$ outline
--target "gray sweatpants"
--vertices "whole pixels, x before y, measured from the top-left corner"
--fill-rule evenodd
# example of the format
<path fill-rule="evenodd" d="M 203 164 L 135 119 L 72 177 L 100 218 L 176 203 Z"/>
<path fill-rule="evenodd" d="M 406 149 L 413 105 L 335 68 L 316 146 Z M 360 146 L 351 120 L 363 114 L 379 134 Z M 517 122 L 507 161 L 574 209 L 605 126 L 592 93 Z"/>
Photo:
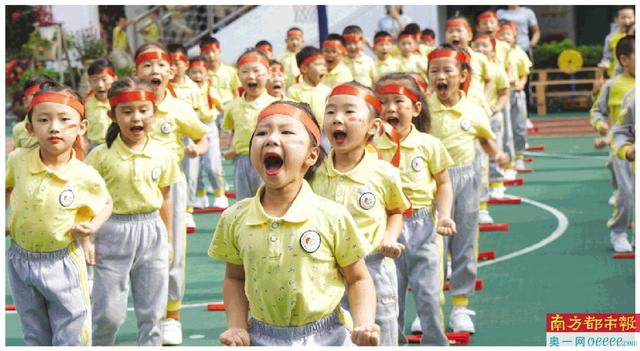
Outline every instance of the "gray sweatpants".
<path fill-rule="evenodd" d="M 475 173 L 479 175 L 479 202 L 487 202 L 489 199 L 489 160 L 488 156 L 482 148 L 478 142 L 476 145 L 476 154 L 474 159 L 473 166 Z"/>
<path fill-rule="evenodd" d="M 373 281 L 376 293 L 376 311 L 375 322 L 381 327 L 380 336 L 380 346 L 398 346 L 398 285 L 396 267 L 393 260 L 385 258 L 380 252 L 368 255 L 365 259 L 365 262 Z"/>
<path fill-rule="evenodd" d="M 168 302 L 181 302 L 184 296 L 186 280 L 185 278 L 186 260 L 186 226 L 185 222 L 186 204 L 186 183 L 184 179 L 171 185 L 171 192 L 173 212 L 172 214 L 173 242 L 173 261 L 169 269 Z M 174 309 L 179 311 L 179 308 Z"/>
<path fill-rule="evenodd" d="M 239 155 L 234 158 L 234 186 L 236 194 L 236 201 L 239 201 L 245 198 L 253 197 L 262 183 L 262 180 L 251 163 L 248 155 Z"/>
<path fill-rule="evenodd" d="M 524 154 L 527 141 L 527 129 L 526 125 L 527 115 L 527 108 L 525 92 L 523 91 L 517 91 L 513 90 L 510 94 L 511 101 L 511 118 L 515 152 L 518 156 Z"/>
<path fill-rule="evenodd" d="M 7 264 L 13 300 L 19 317 L 26 346 L 91 346 L 91 310 L 87 280 L 87 273 L 83 251 L 77 242 L 73 242 L 66 248 L 51 252 L 40 253 L 27 251 L 12 242 L 7 254 Z"/>
<path fill-rule="evenodd" d="M 498 150 L 504 152 L 503 127 L 503 122 L 504 118 L 502 112 L 495 112 L 490 121 L 492 131 L 496 136 L 495 140 Z M 502 168 L 493 160 L 489 160 L 489 182 L 499 182 L 504 180 L 504 174 Z"/>
<path fill-rule="evenodd" d="M 161 346 L 161 321 L 165 314 L 168 278 L 167 232 L 158 212 L 144 214 L 126 215 L 113 214 L 96 234 L 95 247 L 96 260 L 92 298 L 93 322 L 93 345 L 114 345 L 118 328 L 125 322 L 127 311 L 127 299 L 130 284 L 132 293 L 138 329 L 137 341 L 138 345 L 151 346 Z"/>
<path fill-rule="evenodd" d="M 515 160 L 515 151 L 514 146 L 513 133 L 511 119 L 511 104 L 508 100 L 502 112 L 503 114 L 503 137 L 502 139 L 503 151 L 509 155 L 510 160 Z"/>
<path fill-rule="evenodd" d="M 213 121 L 208 124 L 209 130 L 207 137 L 208 144 L 209 146 L 207 152 L 200 157 L 200 167 L 204 172 L 204 176 L 206 176 L 214 190 L 218 189 L 223 186 L 223 172 L 219 142 L 219 132 L 217 126 Z M 200 172 L 197 181 L 197 189 L 200 190 L 205 188 L 202 172 Z"/>
<path fill-rule="evenodd" d="M 340 320 L 335 310 L 329 315 L 317 321 L 302 326 L 292 327 L 283 327 L 273 326 L 254 319 L 250 320 L 249 333 L 252 346 L 306 346 L 310 347 L 317 346 L 353 346 L 350 336 L 350 332 Z"/>
<path fill-rule="evenodd" d="M 479 212 L 478 187 L 479 178 L 475 173 L 473 165 L 465 165 L 449 168 L 448 171 L 451 179 L 453 190 L 453 209 L 452 213 L 453 219 L 456 224 L 457 233 L 452 237 L 444 237 L 444 249 L 443 259 L 447 258 L 449 252 L 451 255 L 452 271 L 450 279 L 450 291 L 452 296 L 471 296 L 474 290 L 477 273 L 476 250 L 478 231 L 478 216 Z M 445 277 L 447 268 L 446 261 L 444 265 Z"/>
<path fill-rule="evenodd" d="M 632 166 L 628 161 L 622 160 L 616 157 L 612 157 L 612 161 L 616 182 L 618 186 L 616 193 L 616 201 L 614 207 L 614 211 L 612 216 L 607 223 L 609 229 L 616 233 L 621 233 L 626 231 L 628 225 L 632 220 L 634 214 L 635 190 L 635 175 L 633 171 Z"/>
<path fill-rule="evenodd" d="M 200 169 L 201 156 L 199 156 L 192 158 L 185 154 L 182 160 L 182 167 L 185 177 L 186 181 L 187 197 L 187 206 L 193 209 L 196 199 L 196 194 L 198 182 L 198 176 Z M 193 144 L 192 140 L 184 136 L 183 140 L 186 145 Z"/>
<path fill-rule="evenodd" d="M 444 332 L 444 321 L 441 307 L 444 296 L 442 289 L 443 281 L 442 237 L 436 234 L 432 215 L 427 208 L 414 209 L 412 218 L 405 217 L 404 228 L 398 242 L 406 246 L 403 254 L 395 260 L 398 279 L 398 302 L 399 310 L 398 327 L 400 344 L 407 344 L 404 337 L 405 319 L 405 308 L 407 287 L 411 286 L 418 316 L 421 322 L 423 336 L 421 341 L 421 345 L 446 346 L 448 342 Z"/>

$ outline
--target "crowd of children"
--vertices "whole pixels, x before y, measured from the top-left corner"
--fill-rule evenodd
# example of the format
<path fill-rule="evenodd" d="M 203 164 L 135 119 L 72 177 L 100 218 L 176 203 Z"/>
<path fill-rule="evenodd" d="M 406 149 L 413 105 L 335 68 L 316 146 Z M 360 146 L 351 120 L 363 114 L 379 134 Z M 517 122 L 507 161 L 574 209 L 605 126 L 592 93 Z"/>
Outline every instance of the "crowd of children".
<path fill-rule="evenodd" d="M 127 294 L 131 288 L 137 320 L 139 345 L 181 345 L 180 309 L 185 290 L 186 232 L 195 229 L 193 208 L 209 207 L 207 192 L 214 193 L 213 207 L 226 209 L 219 220 L 207 254 L 225 262 L 224 299 L 228 328 L 219 337 L 223 345 L 404 345 L 406 294 L 411 287 L 418 317 L 410 329 L 422 332 L 422 345 L 446 345 L 443 284 L 448 278 L 453 306 L 447 322 L 454 332 L 476 332 L 469 306 L 477 275 L 478 224 L 493 223 L 486 201 L 505 197 L 504 180 L 513 179 L 524 166 L 527 111 L 523 90 L 532 64 L 526 53 L 516 45 L 517 27 L 486 10 L 472 22 L 461 15 L 447 20 L 444 30 L 445 43 L 436 47 L 433 31 L 411 22 L 396 36 L 380 30 L 369 43 L 360 27 L 349 24 L 341 34 L 330 33 L 319 47 L 305 46 L 303 30 L 293 27 L 286 32 L 286 51 L 275 61 L 271 44 L 264 40 L 242 53 L 233 66 L 222 63 L 220 41 L 208 36 L 199 41 L 200 55 L 189 58 L 185 46 L 147 42 L 137 49 L 132 77 L 118 77 L 108 59 L 95 60 L 88 69 L 91 90 L 83 100 L 74 91 L 40 76 L 25 82 L 23 102 L 29 114 L 12 129 L 17 150 L 9 155 L 6 170 L 7 195 L 10 199 L 8 270 L 15 303 L 27 345 L 113 345 L 126 316 Z M 605 84 L 592 111 L 594 127 L 602 134 L 609 133 L 613 174 L 617 185 L 615 211 L 609 223 L 614 251 L 633 251 L 625 231 L 633 213 L 635 142 L 634 100 L 635 54 L 634 36 L 625 35 L 611 43 L 620 73 Z M 236 203 L 228 207 L 221 158 L 233 160 Z M 621 8 L 617 17 L 628 28 L 629 8 Z M 223 153 L 220 142 L 221 129 L 232 139 Z M 374 50 L 375 60 L 364 53 L 365 45 Z"/>

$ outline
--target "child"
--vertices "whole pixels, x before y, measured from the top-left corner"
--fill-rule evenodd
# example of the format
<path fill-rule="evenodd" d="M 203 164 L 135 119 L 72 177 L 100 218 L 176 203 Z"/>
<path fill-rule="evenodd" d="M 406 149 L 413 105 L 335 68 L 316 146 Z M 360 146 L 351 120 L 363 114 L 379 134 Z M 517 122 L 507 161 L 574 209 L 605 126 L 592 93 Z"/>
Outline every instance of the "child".
<path fill-rule="evenodd" d="M 286 89 L 285 82 L 285 73 L 284 68 L 279 62 L 274 60 L 269 60 L 269 78 L 267 82 L 267 90 L 269 94 L 279 100 L 288 100 L 288 98 L 285 94 Z"/>
<path fill-rule="evenodd" d="M 91 148 L 99 145 L 104 144 L 107 130 L 111 122 L 108 112 L 110 108 L 107 95 L 108 90 L 113 82 L 117 80 L 117 76 L 111 63 L 107 59 L 101 58 L 91 63 L 88 69 L 88 73 L 91 89 L 84 101 L 87 118 L 89 125 L 87 133 L 88 140 Z"/>
<path fill-rule="evenodd" d="M 26 116 L 17 115 L 16 120 L 16 124 L 13 126 L 12 131 L 13 143 L 15 148 L 32 148 L 38 145 L 38 142 L 34 135 L 26 129 Z M 33 96 L 40 90 L 42 83 L 53 81 L 48 76 L 33 76 L 26 81 L 24 85 L 21 101 L 26 110 L 29 111 Z"/>
<path fill-rule="evenodd" d="M 435 46 L 435 33 L 432 29 L 428 28 L 425 28 L 421 33 L 420 46 L 425 48 L 429 51 L 428 52 L 432 51 Z M 422 51 L 424 49 L 420 49 L 422 53 Z"/>
<path fill-rule="evenodd" d="M 392 36 L 388 32 L 380 31 L 374 35 L 374 52 L 377 58 L 374 62 L 376 69 L 376 76 L 374 80 L 377 81 L 382 76 L 389 74 L 389 73 L 400 72 L 402 68 L 399 60 L 392 56 L 393 40 Z"/>
<path fill-rule="evenodd" d="M 224 105 L 238 96 L 238 89 L 241 85 L 236 71 L 233 67 L 222 62 L 220 44 L 216 38 L 205 36 L 200 42 L 200 48 L 201 54 L 207 64 L 208 70 L 208 74 L 213 90 L 213 96 Z"/>
<path fill-rule="evenodd" d="M 631 5 L 625 5 L 616 7 L 616 14 L 614 20 L 617 28 L 617 32 L 609 33 L 606 37 L 603 52 L 603 56 L 598 66 L 599 67 L 607 70 L 608 77 L 612 78 L 614 75 L 622 72 L 622 70 L 618 64 L 617 58 L 615 54 L 616 52 L 616 47 L 620 39 L 627 35 L 626 33 L 635 22 L 635 6 Z"/>
<path fill-rule="evenodd" d="M 507 61 L 507 55 L 511 49 L 509 44 L 502 40 L 497 39 L 496 36 L 500 26 L 498 18 L 494 11 L 484 11 L 477 16 L 476 32 L 481 33 L 486 33 L 495 40 L 495 59 L 498 63 L 502 64 L 507 68 L 509 64 Z"/>
<path fill-rule="evenodd" d="M 233 159 L 234 167 L 234 187 L 237 200 L 253 197 L 261 184 L 260 178 L 251 164 L 249 157 L 249 145 L 251 136 L 255 128 L 256 119 L 261 110 L 277 99 L 268 94 L 266 90 L 269 64 L 267 58 L 255 49 L 250 49 L 239 56 L 237 63 L 238 73 L 244 92 L 242 96 L 233 100 L 225 110 L 222 128 L 233 132 L 232 145 L 223 155 L 227 159 Z"/>
<path fill-rule="evenodd" d="M 113 120 L 106 137 L 106 145 L 97 146 L 87 157 L 86 163 L 94 167 L 105 180 L 109 191 L 113 196 L 113 214 L 96 235 L 94 248 L 88 239 L 82 242 L 86 252 L 90 252 L 95 264 L 94 282 L 92 294 L 93 330 L 93 345 L 114 345 L 118 328 L 125 322 L 128 292 L 130 284 L 138 327 L 137 345 L 162 345 L 161 324 L 167 304 L 168 274 L 170 262 L 173 256 L 172 238 L 170 185 L 180 180 L 180 171 L 174 156 L 156 141 L 148 138 L 155 111 L 154 102 L 155 98 L 149 83 L 138 78 L 125 78 L 114 83 L 109 91 L 110 115 Z"/>
<path fill-rule="evenodd" d="M 621 112 L 623 119 L 622 123 L 614 128 L 613 132 L 614 146 L 613 148 L 618 158 L 634 164 L 635 160 L 635 87 L 629 92 L 627 93 L 623 101 Z M 635 188 L 635 181 L 633 180 L 630 184 Z M 635 189 L 633 189 L 632 194 L 635 194 Z M 635 173 L 633 173 L 633 177 L 635 178 Z"/>
<path fill-rule="evenodd" d="M 400 51 L 399 59 L 401 68 L 400 72 L 417 72 L 425 76 L 427 72 L 427 62 L 423 56 L 418 52 L 417 43 L 413 34 L 405 30 L 400 33 L 397 44 Z"/>
<path fill-rule="evenodd" d="M 397 241 L 402 229 L 404 211 L 409 208 L 409 203 L 403 194 L 398 170 L 383 160 L 378 160 L 375 154 L 366 151 L 367 145 L 381 127 L 378 116 L 381 104 L 370 89 L 354 82 L 335 87 L 328 100 L 324 121 L 324 131 L 332 146 L 329 156 L 319 167 L 311 183 L 312 189 L 318 194 L 344 206 L 353 217 L 358 227 L 365 235 L 373 250 L 365 258 L 365 262 L 374 283 L 377 298 L 375 322 L 381 329 L 380 346 L 397 346 L 398 340 L 397 277 L 394 262 L 384 257 L 397 258 L 402 252 L 402 247 Z"/>
<path fill-rule="evenodd" d="M 256 42 L 255 48 L 264 55 L 270 60 L 274 59 L 273 58 L 273 48 L 270 42 L 265 40 L 260 40 L 257 44 Z"/>
<path fill-rule="evenodd" d="M 10 154 L 7 161 L 5 179 L 6 195 L 5 200 L 10 208 L 8 232 L 12 240 L 7 253 L 7 265 L 13 300 L 20 319 L 26 345 L 41 346 L 64 345 L 91 346 L 91 310 L 84 253 L 77 242 L 77 238 L 92 236 L 111 215 L 112 203 L 104 181 L 96 171 L 79 160 L 82 156 L 82 151 L 77 142 L 87 129 L 83 106 L 75 92 L 69 88 L 50 81 L 44 81 L 31 102 L 25 128 L 37 139 L 38 145 L 32 148 L 20 148 Z"/>
<path fill-rule="evenodd" d="M 204 170 L 204 174 L 210 182 L 213 192 L 214 197 L 213 207 L 222 208 L 228 207 L 228 199 L 225 194 L 224 174 L 221 161 L 219 138 L 219 132 L 216 122 L 218 115 L 224 111 L 220 102 L 213 96 L 211 82 L 208 78 L 207 73 L 207 65 L 202 57 L 198 56 L 191 60 L 188 74 L 191 79 L 199 86 L 201 99 L 200 108 L 198 112 L 200 121 L 206 124 L 210 128 L 210 132 L 206 135 L 209 146 L 207 151 L 200 159 L 199 169 Z M 197 179 L 195 207 L 203 208 L 208 206 L 208 199 L 204 185 L 203 172 L 199 170 Z"/>
<path fill-rule="evenodd" d="M 136 23 L 137 19 L 129 20 L 124 16 L 120 16 L 117 21 L 116 25 L 113 30 L 112 37 L 112 45 L 111 49 L 112 51 L 110 55 L 111 61 L 115 63 L 117 67 L 131 66 L 134 62 L 131 58 L 126 29 L 130 24 Z"/>
<path fill-rule="evenodd" d="M 278 60 L 285 70 L 285 82 L 286 86 L 291 86 L 296 83 L 296 77 L 300 75 L 299 67 L 297 63 L 296 56 L 304 44 L 304 38 L 303 31 L 297 27 L 291 27 L 287 32 L 285 42 L 287 46 L 285 51 Z"/>
<path fill-rule="evenodd" d="M 609 131 L 612 126 L 622 125 L 624 117 L 620 112 L 624 96 L 635 87 L 635 36 L 625 36 L 616 45 L 616 57 L 623 69 L 622 73 L 607 81 L 601 90 L 600 95 L 591 110 L 592 124 L 601 135 L 607 134 L 610 140 L 611 138 Z M 610 230 L 610 240 L 615 252 L 628 252 L 634 250 L 627 238 L 626 230 L 633 214 L 633 195 L 630 188 L 633 175 L 633 171 L 629 163 L 617 158 L 612 151 L 610 156 L 613 166 L 613 172 L 618 188 L 615 201 L 614 212 L 607 225 Z"/>
<path fill-rule="evenodd" d="M 401 344 L 405 344 L 404 332 L 406 291 L 410 284 L 416 305 L 417 314 L 421 321 L 422 345 L 449 345 L 444 333 L 442 310 L 440 306 L 442 296 L 443 274 L 442 260 L 443 244 L 441 235 L 453 235 L 456 231 L 456 224 L 451 220 L 452 200 L 452 189 L 447 168 L 454 163 L 440 140 L 426 133 L 429 129 L 430 119 L 425 97 L 412 77 L 401 73 L 393 73 L 382 78 L 377 82 L 376 90 L 382 102 L 382 119 L 395 127 L 396 141 L 387 133 L 377 140 L 377 146 L 385 160 L 393 161 L 395 155 L 399 156 L 398 163 L 404 191 L 412 205 L 412 216 L 407 216 L 399 243 L 405 247 L 405 253 L 395 260 L 398 274 L 399 316 L 398 328 Z M 434 210 L 433 205 L 437 205 L 437 215 Z"/>
<path fill-rule="evenodd" d="M 310 178 L 323 157 L 320 142 L 320 128 L 306 104 L 287 102 L 275 102 L 261 112 L 251 139 L 251 162 L 264 182 L 256 196 L 236 203 L 223 213 L 218 223 L 208 252 L 210 257 L 226 261 L 226 269 L 223 295 L 228 323 L 227 330 L 220 335 L 221 344 L 231 346 L 268 345 L 277 346 L 307 345 L 330 346 L 350 345 L 352 340 L 356 345 L 378 345 L 380 328 L 374 323 L 375 311 L 375 293 L 373 284 L 363 259 L 371 248 L 345 208 L 314 194 L 305 179 Z M 349 341 L 350 322 L 339 304 L 347 285 L 354 327 Z M 247 314 L 250 309 L 252 319 L 248 322 Z"/>
<path fill-rule="evenodd" d="M 346 41 L 340 34 L 331 33 L 323 43 L 322 51 L 324 56 L 327 67 L 327 74 L 324 76 L 323 83 L 329 87 L 332 88 L 343 83 L 349 82 L 353 80 L 353 77 L 351 72 L 347 66 L 343 61 L 343 57 L 346 53 L 346 47 L 345 49 Z"/>
<path fill-rule="evenodd" d="M 470 317 L 476 313 L 468 309 L 469 297 L 473 294 L 477 271 L 476 254 L 478 227 L 479 199 L 479 183 L 480 177 L 475 171 L 474 162 L 476 155 L 476 140 L 480 143 L 484 151 L 502 167 L 508 160 L 508 156 L 497 150 L 489 124 L 489 119 L 460 89 L 469 77 L 469 58 L 464 51 L 449 46 L 442 46 L 429 54 L 429 81 L 434 92 L 428 100 L 428 104 L 432 122 L 429 130 L 431 134 L 441 140 L 454 161 L 453 167 L 449 168 L 454 196 L 454 204 L 453 219 L 456 224 L 457 234 L 450 239 L 445 237 L 444 244 L 445 249 L 444 258 L 451 252 L 452 270 L 450 281 L 453 309 L 450 315 L 450 324 L 454 332 L 475 332 L 475 328 Z"/>
<path fill-rule="evenodd" d="M 326 73 L 326 62 L 321 50 L 311 46 L 306 46 L 295 56 L 301 73 L 300 81 L 287 89 L 287 94 L 293 101 L 302 102 L 309 104 L 314 114 L 322 126 L 324 116 L 326 101 L 332 89 L 322 83 Z"/>
<path fill-rule="evenodd" d="M 344 60 L 346 64 L 349 68 L 355 81 L 356 81 L 367 87 L 372 87 L 376 74 L 373 59 L 363 53 L 364 42 L 362 29 L 359 26 L 351 25 L 344 28 L 343 32 L 343 36 L 346 42 L 346 46 L 347 56 Z"/>
<path fill-rule="evenodd" d="M 140 27 L 142 27 L 137 31 L 142 34 L 143 42 L 157 42 L 161 40 L 161 29 L 158 20 L 158 15 L 157 11 L 151 11 L 147 19 Z M 148 6 L 148 9 L 153 7 L 152 6 Z"/>
<path fill-rule="evenodd" d="M 206 137 L 208 129 L 198 118 L 192 107 L 172 95 L 168 88 L 170 73 L 170 58 L 162 44 L 156 43 L 145 43 L 139 47 L 136 53 L 136 66 L 133 72 L 134 75 L 150 82 L 155 98 L 156 109 L 154 122 L 151 129 L 150 138 L 158 141 L 172 154 L 179 167 L 185 154 L 189 157 L 195 157 L 206 152 L 208 145 Z M 172 204 L 173 209 L 172 218 L 173 247 L 174 259 L 170 266 L 169 277 L 169 292 L 167 308 L 167 318 L 163 322 L 163 344 L 172 345 L 180 344 L 182 340 L 182 333 L 180 320 L 180 309 L 185 287 L 185 275 L 186 230 L 185 219 L 187 194 L 185 177 L 181 174 L 180 180 L 171 186 Z M 195 142 L 185 147 L 183 140 L 185 135 Z"/>

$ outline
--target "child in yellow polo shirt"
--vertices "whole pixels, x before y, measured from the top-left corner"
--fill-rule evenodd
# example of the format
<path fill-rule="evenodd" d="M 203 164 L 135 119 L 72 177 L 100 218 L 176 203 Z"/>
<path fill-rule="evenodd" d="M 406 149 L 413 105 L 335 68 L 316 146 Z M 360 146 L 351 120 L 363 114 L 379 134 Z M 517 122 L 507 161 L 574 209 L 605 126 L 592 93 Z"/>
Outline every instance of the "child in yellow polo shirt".
<path fill-rule="evenodd" d="M 40 91 L 32 98 L 25 128 L 38 140 L 38 146 L 31 148 L 20 148 L 10 154 L 7 161 L 5 179 L 6 201 L 9 206 L 8 231 L 12 241 L 7 253 L 7 268 L 13 299 L 22 327 L 25 344 L 31 346 L 91 345 L 91 310 L 85 258 L 77 239 L 93 235 L 111 215 L 112 203 L 104 181 L 96 171 L 79 160 L 82 151 L 77 143 L 88 127 L 83 106 L 74 90 L 49 81 L 42 83 Z"/>
<path fill-rule="evenodd" d="M 221 57 L 221 50 L 219 41 L 215 38 L 205 36 L 200 42 L 200 47 L 201 55 L 207 64 L 208 70 L 208 74 L 213 90 L 213 96 L 224 105 L 238 96 L 238 89 L 241 84 L 235 69 L 233 67 L 222 62 Z"/>
<path fill-rule="evenodd" d="M 113 197 L 113 213 L 107 222 L 97 233 L 94 247 L 87 239 L 83 246 L 86 252 L 90 252 L 95 264 L 94 282 L 92 295 L 93 331 L 93 345 L 114 345 L 118 328 L 125 322 L 129 285 L 133 296 L 138 328 L 137 345 L 158 346 L 162 344 L 161 323 L 166 311 L 169 264 L 173 258 L 170 185 L 180 180 L 180 171 L 174 156 L 155 140 L 150 139 L 149 134 L 154 116 L 154 96 L 149 83 L 139 78 L 127 78 L 114 82 L 108 94 L 113 120 L 106 137 L 106 144 L 94 148 L 85 161 L 100 173 Z"/>
<path fill-rule="evenodd" d="M 497 33 L 500 27 L 499 20 L 495 12 L 493 11 L 486 11 L 481 13 L 477 16 L 476 29 L 477 33 L 485 33 L 491 36 L 495 41 L 495 60 L 507 69 L 509 65 L 507 58 L 508 54 L 511 49 L 510 44 L 497 38 Z"/>
<path fill-rule="evenodd" d="M 170 59 L 164 46 L 158 43 L 145 43 L 138 48 L 135 55 L 136 59 L 135 75 L 150 82 L 154 93 L 156 106 L 155 117 L 150 135 L 151 139 L 158 141 L 169 152 L 176 156 L 174 160 L 178 163 L 178 168 L 184 156 L 195 157 L 206 152 L 208 145 L 206 137 L 208 130 L 207 126 L 200 122 L 197 115 L 190 106 L 177 98 L 169 91 L 168 87 L 170 76 Z M 181 173 L 181 180 L 171 185 L 172 205 L 173 209 L 172 218 L 172 224 L 174 260 L 170 266 L 169 279 L 169 293 L 167 311 L 167 318 L 163 322 L 163 344 L 172 345 L 180 344 L 182 340 L 182 333 L 180 321 L 180 309 L 185 287 L 185 259 L 186 231 L 185 219 L 187 194 L 185 177 Z M 184 137 L 191 139 L 195 142 L 185 147 Z"/>
<path fill-rule="evenodd" d="M 38 145 L 38 141 L 26 128 L 26 115 L 22 116 L 16 116 L 16 122 L 12 129 L 12 136 L 14 148 L 32 148 Z M 33 76 L 26 81 L 24 85 L 21 101 L 26 111 L 28 111 L 33 97 L 40 89 L 42 83 L 53 80 L 46 76 Z"/>
<path fill-rule="evenodd" d="M 435 32 L 429 28 L 425 28 L 421 33 L 418 47 L 422 55 L 426 58 L 431 51 L 435 48 Z"/>
<path fill-rule="evenodd" d="M 304 44 L 304 35 L 302 30 L 297 27 L 291 27 L 287 32 L 285 41 L 286 45 L 286 50 L 278 60 L 285 70 L 285 82 L 286 86 L 293 86 L 296 82 L 296 78 L 300 75 L 299 66 L 297 63 L 296 56 Z"/>
<path fill-rule="evenodd" d="M 342 35 L 334 33 L 330 33 L 322 45 L 322 50 L 327 66 L 327 73 L 323 79 L 323 83 L 331 88 L 343 83 L 349 82 L 353 80 L 353 76 L 349 68 L 344 62 L 343 58 L 346 53 L 346 47 L 345 49 L 346 42 Z"/>
<path fill-rule="evenodd" d="M 374 62 L 371 58 L 363 53 L 364 43 L 362 30 L 359 26 L 353 25 L 349 25 L 343 29 L 343 36 L 346 42 L 347 57 L 344 58 L 345 63 L 349 68 L 352 74 L 354 80 L 365 86 L 372 87 L 376 74 Z"/>
<path fill-rule="evenodd" d="M 411 285 L 420 326 L 410 328 L 422 331 L 421 345 L 448 345 L 444 330 L 441 302 L 444 297 L 442 289 L 444 279 L 442 254 L 443 250 L 442 235 L 453 235 L 456 231 L 456 226 L 451 218 L 452 204 L 452 189 L 447 168 L 454 163 L 440 140 L 426 133 L 430 125 L 430 118 L 426 103 L 426 99 L 415 80 L 410 75 L 402 73 L 393 73 L 382 78 L 377 82 L 376 91 L 382 103 L 382 119 L 393 127 L 376 141 L 377 148 L 384 159 L 393 163 L 399 168 L 404 192 L 412 204 L 412 215 L 406 215 L 403 231 L 399 241 L 404 247 L 404 254 L 396 259 L 398 277 L 399 315 L 398 330 L 401 344 L 407 343 L 404 337 L 405 319 L 405 308 L 407 287 Z M 434 209 L 434 203 L 437 204 L 437 217 Z"/>
<path fill-rule="evenodd" d="M 269 41 L 265 40 L 261 40 L 256 43 L 255 48 L 270 60 L 274 59 L 273 58 L 273 49 L 272 45 Z"/>
<path fill-rule="evenodd" d="M 84 101 L 87 118 L 89 125 L 87 136 L 91 148 L 104 143 L 107 130 L 111 123 L 111 120 L 108 114 L 110 107 L 108 102 L 107 93 L 111 85 L 117 78 L 112 64 L 106 59 L 100 58 L 93 62 L 88 68 L 88 73 L 91 89 Z"/>
<path fill-rule="evenodd" d="M 290 100 L 285 94 L 286 90 L 285 79 L 285 71 L 283 66 L 279 62 L 274 60 L 269 60 L 269 78 L 266 87 L 269 94 L 279 100 Z"/>
<path fill-rule="evenodd" d="M 400 56 L 398 57 L 401 67 L 401 72 L 417 72 L 426 77 L 427 69 L 427 60 L 419 53 L 415 36 L 411 33 L 403 30 L 398 37 L 397 45 L 400 51 Z"/>
<path fill-rule="evenodd" d="M 476 142 L 479 142 L 484 151 L 501 166 L 508 162 L 508 156 L 497 149 L 487 116 L 482 114 L 480 109 L 466 97 L 464 91 L 460 89 L 469 77 L 469 57 L 466 52 L 446 45 L 432 51 L 429 56 L 429 80 L 433 93 L 427 102 L 431 116 L 431 125 L 428 132 L 441 140 L 454 161 L 453 166 L 449 169 L 454 195 L 454 207 L 453 218 L 456 224 L 457 234 L 451 238 L 445 238 L 445 251 L 443 257 L 451 253 L 452 270 L 450 283 L 453 307 L 449 322 L 454 332 L 475 332 L 474 324 L 470 317 L 476 313 L 467 308 L 469 301 L 469 296 L 473 294 L 477 272 L 476 251 L 478 227 L 480 177 L 474 164 L 476 157 Z"/>
<path fill-rule="evenodd" d="M 376 55 L 376 58 L 374 62 L 376 69 L 376 76 L 373 81 L 377 81 L 382 76 L 392 73 L 399 72 L 403 69 L 399 60 L 392 56 L 393 40 L 392 36 L 387 31 L 378 31 L 374 37 L 374 45 L 373 50 Z"/>
<path fill-rule="evenodd" d="M 378 345 L 380 328 L 374 323 L 376 301 L 374 286 L 363 259 L 372 249 L 345 208 L 313 193 L 305 179 L 312 177 L 324 155 L 320 146 L 320 129 L 307 105 L 290 102 L 275 102 L 260 113 L 251 141 L 251 162 L 264 182 L 256 196 L 237 202 L 223 213 L 218 223 L 208 252 L 210 257 L 226 261 L 224 296 L 228 324 L 220 339 L 223 345 L 234 346 L 264 345 L 277 346 L 305 345 L 312 346 L 373 345 Z M 350 322 L 340 306 L 346 284 L 353 320 L 353 328 L 349 339 Z M 251 321 L 247 320 L 250 309 Z"/>
<path fill-rule="evenodd" d="M 260 111 L 277 99 L 268 94 L 266 87 L 269 63 L 267 58 L 255 49 L 249 49 L 239 57 L 237 62 L 238 72 L 244 91 L 242 96 L 233 100 L 225 110 L 222 128 L 233 132 L 232 145 L 223 155 L 227 159 L 233 159 L 234 167 L 234 186 L 237 200 L 254 196 L 261 183 L 260 178 L 251 164 L 249 158 L 249 149 L 250 139 L 255 127 L 256 119 Z"/>
<path fill-rule="evenodd" d="M 344 206 L 352 215 L 358 227 L 367 238 L 373 249 L 365 258 L 365 262 L 374 283 L 377 298 L 375 322 L 380 326 L 380 346 L 396 346 L 398 342 L 397 277 L 395 264 L 392 259 L 401 255 L 403 247 L 397 241 L 402 229 L 404 211 L 410 207 L 409 203 L 403 194 L 398 170 L 383 160 L 378 160 L 375 154 L 366 151 L 366 146 L 380 128 L 379 114 L 381 104 L 370 89 L 356 82 L 352 82 L 335 87 L 328 99 L 324 122 L 324 131 L 333 147 L 328 157 L 317 170 L 311 183 L 312 189 L 318 194 Z M 347 298 L 343 300 L 343 307 L 348 307 Z"/>
<path fill-rule="evenodd" d="M 627 35 L 628 30 L 635 24 L 635 5 L 621 5 L 616 8 L 616 14 L 614 20 L 617 27 L 616 32 L 608 34 L 605 39 L 605 44 L 603 50 L 603 56 L 598 66 L 607 70 L 608 77 L 611 78 L 623 71 L 617 60 L 616 54 L 616 47 L 620 39 Z"/>

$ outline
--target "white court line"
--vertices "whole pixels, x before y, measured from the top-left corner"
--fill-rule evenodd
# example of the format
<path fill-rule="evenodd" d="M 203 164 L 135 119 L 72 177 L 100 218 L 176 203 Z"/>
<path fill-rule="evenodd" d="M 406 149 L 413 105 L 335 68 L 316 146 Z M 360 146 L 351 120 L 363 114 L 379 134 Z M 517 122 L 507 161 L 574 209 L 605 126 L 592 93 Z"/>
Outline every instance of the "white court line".
<path fill-rule="evenodd" d="M 193 308 L 202 307 L 207 307 L 208 304 L 215 303 L 222 303 L 222 301 L 218 301 L 220 302 L 207 302 L 201 303 L 185 304 L 181 305 L 181 309 Z M 18 312 L 14 311 L 6 311 L 7 316 L 9 314 L 15 314 Z M 128 307 L 127 310 L 129 312 L 133 312 L 135 308 L 131 307 Z"/>
<path fill-rule="evenodd" d="M 555 216 L 558 222 L 556 229 L 546 238 L 532 245 L 506 255 L 498 257 L 493 260 L 478 263 L 478 267 L 484 267 L 515 258 L 539 249 L 547 245 L 556 240 L 566 232 L 569 222 L 566 216 L 561 212 L 555 208 L 545 204 L 532 200 L 526 198 L 522 198 L 523 203 L 524 202 L 540 208 L 549 212 Z"/>
<path fill-rule="evenodd" d="M 579 156 L 569 155 L 556 153 L 538 152 L 529 152 L 525 151 L 523 155 L 530 156 L 537 156 L 553 158 L 570 159 L 585 159 L 608 160 L 609 156 L 589 156 L 585 155 Z"/>

